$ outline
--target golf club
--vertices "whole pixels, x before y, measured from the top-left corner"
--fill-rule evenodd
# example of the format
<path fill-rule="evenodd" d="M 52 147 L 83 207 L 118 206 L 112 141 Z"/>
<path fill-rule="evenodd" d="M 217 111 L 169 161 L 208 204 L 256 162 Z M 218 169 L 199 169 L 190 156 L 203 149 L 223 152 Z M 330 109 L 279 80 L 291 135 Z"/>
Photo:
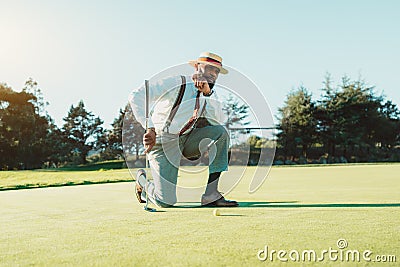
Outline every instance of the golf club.
<path fill-rule="evenodd" d="M 149 81 L 147 80 L 145 80 L 145 111 L 146 115 L 145 124 L 145 130 L 146 132 L 148 127 L 149 113 Z M 151 212 L 155 212 L 157 210 L 149 207 L 148 206 L 149 202 L 148 191 L 148 184 L 147 175 L 145 175 L 145 186 L 144 188 L 146 196 L 146 202 L 144 208 L 145 211 Z M 146 173 L 149 169 L 148 158 L 148 156 L 146 152 L 145 159 L 145 163 Z"/>
<path fill-rule="evenodd" d="M 218 141 L 219 140 L 212 140 L 209 144 L 208 146 L 207 144 L 207 151 L 209 152 L 210 149 L 212 145 L 216 144 Z"/>

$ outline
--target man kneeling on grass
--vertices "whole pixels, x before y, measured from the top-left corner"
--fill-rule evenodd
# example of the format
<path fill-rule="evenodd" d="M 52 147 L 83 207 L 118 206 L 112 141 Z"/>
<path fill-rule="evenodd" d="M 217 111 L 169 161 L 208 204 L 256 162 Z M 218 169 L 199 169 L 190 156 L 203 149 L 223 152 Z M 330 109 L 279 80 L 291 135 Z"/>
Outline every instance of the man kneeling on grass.
<path fill-rule="evenodd" d="M 188 61 L 194 67 L 195 73 L 191 76 L 183 76 L 171 77 L 149 84 L 149 103 L 152 108 L 146 131 L 143 137 L 143 142 L 148 156 L 154 182 L 147 181 L 143 170 L 138 171 L 136 182 L 136 192 L 139 202 L 144 203 L 146 198 L 145 188 L 147 188 L 147 197 L 155 204 L 161 207 L 171 207 L 177 202 L 176 189 L 178 170 L 180 165 L 181 157 L 191 158 L 202 155 L 199 146 L 201 141 L 206 138 L 212 141 L 216 148 L 215 157 L 209 165 L 209 176 L 207 186 L 200 203 L 204 206 L 227 207 L 235 207 L 239 204 L 235 201 L 226 200 L 218 190 L 218 184 L 221 172 L 226 171 L 228 167 L 228 159 L 229 137 L 227 130 L 222 124 L 223 112 L 213 88 L 219 74 L 227 74 L 228 72 L 222 65 L 222 58 L 212 53 L 205 52 L 196 60 Z M 134 115 L 141 124 L 145 126 L 145 116 L 143 106 L 146 88 L 142 87 L 133 91 L 130 97 L 130 104 Z"/>

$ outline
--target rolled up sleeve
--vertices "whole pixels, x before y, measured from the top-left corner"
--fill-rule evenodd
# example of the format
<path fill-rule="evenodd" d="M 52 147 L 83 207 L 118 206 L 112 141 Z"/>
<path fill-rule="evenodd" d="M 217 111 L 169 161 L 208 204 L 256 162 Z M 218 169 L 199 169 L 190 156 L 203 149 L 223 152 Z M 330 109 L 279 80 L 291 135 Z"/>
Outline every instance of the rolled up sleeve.
<path fill-rule="evenodd" d="M 174 89 L 181 84 L 181 80 L 179 76 L 171 76 L 158 81 L 154 82 L 150 80 L 149 85 L 149 113 L 148 128 L 154 127 L 154 125 L 151 114 L 152 114 L 152 110 L 156 102 L 164 95 L 172 89 Z M 133 90 L 129 96 L 129 103 L 131 107 L 133 114 L 138 122 L 144 127 L 145 127 L 146 118 L 145 109 L 146 100 L 145 95 L 146 92 L 144 84 L 138 88 Z M 170 110 L 161 111 L 167 113 L 169 112 L 172 107 L 172 105 L 169 109 Z M 175 97 L 175 93 L 171 95 Z"/>

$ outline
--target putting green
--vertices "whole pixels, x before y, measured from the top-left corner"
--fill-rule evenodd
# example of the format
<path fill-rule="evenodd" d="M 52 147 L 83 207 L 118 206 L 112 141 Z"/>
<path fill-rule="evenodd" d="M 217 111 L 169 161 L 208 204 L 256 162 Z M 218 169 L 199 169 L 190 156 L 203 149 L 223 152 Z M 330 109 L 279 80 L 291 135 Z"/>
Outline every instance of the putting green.
<path fill-rule="evenodd" d="M 99 266 L 166 266 L 170 265 L 187 266 L 259 266 L 284 264 L 274 254 L 273 260 L 260 261 L 257 257 L 258 252 L 268 246 L 269 250 L 299 251 L 314 250 L 320 255 L 321 250 L 332 248 L 338 250 L 337 241 L 344 238 L 347 242 L 347 249 L 363 251 L 372 250 L 370 257 L 373 261 L 377 255 L 396 255 L 397 265 L 400 260 L 399 242 L 400 238 L 400 164 L 387 165 L 372 165 L 305 167 L 274 167 L 264 185 L 254 194 L 247 193 L 252 167 L 238 185 L 227 197 L 239 201 L 241 206 L 233 209 L 220 208 L 221 216 L 213 216 L 213 208 L 180 208 L 160 209 L 154 213 L 145 212 L 135 198 L 132 182 L 6 191 L 0 192 L 0 266 L 28 265 L 49 266 L 69 265 L 80 266 L 94 265 Z M 354 266 L 375 265 L 362 259 L 358 262 L 331 261 L 327 255 L 322 263 L 330 265 Z M 232 167 L 226 178 L 240 174 L 240 167 Z M 320 266 L 322 262 L 306 261 L 300 264 Z M 182 183 L 197 184 L 196 179 Z M 384 266 L 396 266 L 393 261 Z M 286 254 L 289 263 L 294 263 Z"/>

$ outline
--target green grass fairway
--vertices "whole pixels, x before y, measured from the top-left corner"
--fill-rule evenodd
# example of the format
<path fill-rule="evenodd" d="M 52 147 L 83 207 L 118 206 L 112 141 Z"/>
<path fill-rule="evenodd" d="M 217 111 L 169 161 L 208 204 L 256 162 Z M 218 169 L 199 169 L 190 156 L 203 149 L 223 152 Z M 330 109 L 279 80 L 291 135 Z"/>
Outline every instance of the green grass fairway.
<path fill-rule="evenodd" d="M 64 186 L 88 184 L 107 183 L 127 181 L 132 181 L 133 179 L 129 173 L 129 169 L 113 170 L 104 170 L 102 169 L 94 171 L 78 171 L 54 170 L 48 170 L 20 171 L 12 171 L 0 172 L 0 191 L 7 190 L 23 189 L 34 188 L 49 187 Z"/>
<path fill-rule="evenodd" d="M 267 246 L 269 250 L 299 251 L 314 250 L 320 255 L 322 250 L 334 249 L 339 250 L 336 243 L 342 237 L 349 245 L 345 250 L 372 251 L 371 259 L 378 255 L 396 255 L 396 262 L 382 264 L 378 266 L 398 266 L 400 259 L 400 164 L 383 165 L 328 166 L 322 167 L 274 167 L 265 183 L 257 192 L 251 195 L 247 193 L 252 167 L 240 183 L 227 197 L 240 201 L 241 208 L 221 209 L 222 216 L 216 217 L 212 215 L 213 208 L 179 208 L 161 209 L 155 213 L 144 212 L 142 206 L 135 200 L 132 182 L 4 191 L 0 191 L 0 266 L 171 266 L 249 266 L 308 265 L 319 266 L 323 263 L 330 266 L 375 266 L 377 262 L 353 262 L 330 261 L 328 254 L 322 263 L 304 261 L 283 263 L 277 259 L 260 261 L 256 254 Z M 239 174 L 239 167 L 232 167 L 227 177 Z M 197 174 L 191 181 L 182 181 L 189 184 L 200 178 Z M 112 171 L 108 171 L 110 175 L 118 175 Z M 90 176 L 89 172 L 81 173 Z"/>

